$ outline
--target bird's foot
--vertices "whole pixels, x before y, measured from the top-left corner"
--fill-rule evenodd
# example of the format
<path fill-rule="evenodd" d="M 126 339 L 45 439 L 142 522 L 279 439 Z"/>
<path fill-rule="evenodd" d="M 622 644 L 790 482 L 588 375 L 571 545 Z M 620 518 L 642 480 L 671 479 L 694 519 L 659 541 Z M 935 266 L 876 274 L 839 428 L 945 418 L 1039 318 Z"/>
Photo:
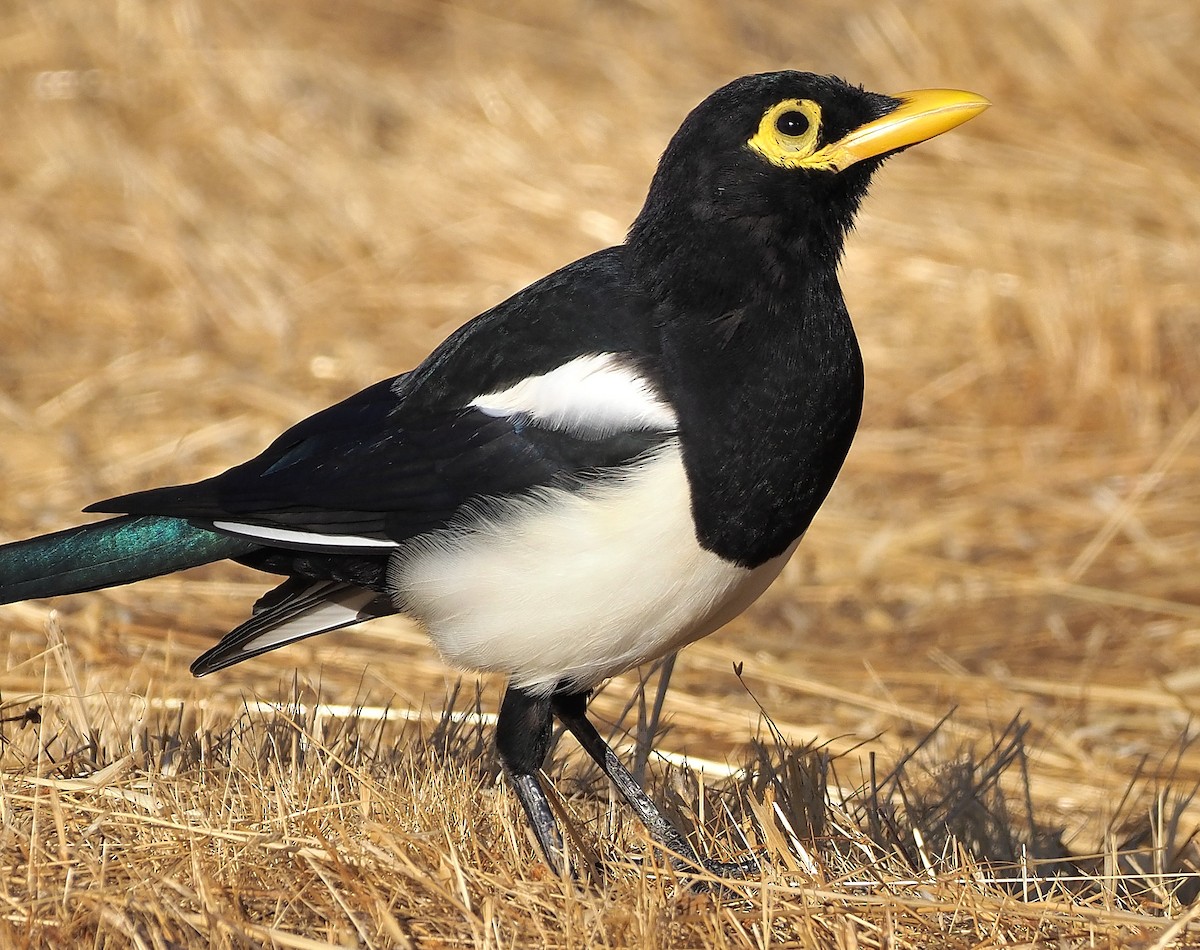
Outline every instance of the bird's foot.
<path fill-rule="evenodd" d="M 728 878 L 741 879 L 759 874 L 762 867 L 761 863 L 754 855 L 739 861 L 726 862 L 709 859 L 702 861 L 702 867 L 708 872 L 716 876 Z"/>
<path fill-rule="evenodd" d="M 685 874 L 701 874 L 705 877 L 699 877 L 691 882 L 690 889 L 697 892 L 722 890 L 725 886 L 722 881 L 734 882 L 755 877 L 761 872 L 762 864 L 756 856 L 751 855 L 739 861 L 725 862 L 692 854 L 673 857 L 671 862 L 674 869 Z M 708 878 L 722 879 L 717 881 Z"/>

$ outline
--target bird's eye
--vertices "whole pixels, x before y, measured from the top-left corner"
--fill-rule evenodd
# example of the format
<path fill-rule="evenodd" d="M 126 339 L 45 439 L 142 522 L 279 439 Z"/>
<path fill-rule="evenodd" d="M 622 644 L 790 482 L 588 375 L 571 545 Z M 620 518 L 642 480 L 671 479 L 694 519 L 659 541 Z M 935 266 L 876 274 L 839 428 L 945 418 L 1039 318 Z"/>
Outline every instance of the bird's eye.
<path fill-rule="evenodd" d="M 776 122 L 776 128 L 781 134 L 794 137 L 802 135 L 809 129 L 810 121 L 807 116 L 798 111 L 788 111 L 779 116 Z"/>
<path fill-rule="evenodd" d="M 748 147 L 770 163 L 783 168 L 811 167 L 809 159 L 818 151 L 822 113 L 820 105 L 814 100 L 789 98 L 776 103 L 765 111 L 760 120 L 757 132 L 747 142 Z"/>

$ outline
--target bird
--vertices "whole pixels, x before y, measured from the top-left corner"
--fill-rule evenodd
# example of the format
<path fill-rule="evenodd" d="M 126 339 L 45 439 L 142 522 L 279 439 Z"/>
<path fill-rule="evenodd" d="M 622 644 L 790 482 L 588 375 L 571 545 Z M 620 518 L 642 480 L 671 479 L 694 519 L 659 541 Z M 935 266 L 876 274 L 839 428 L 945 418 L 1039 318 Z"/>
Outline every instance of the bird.
<path fill-rule="evenodd" d="M 723 626 L 761 596 L 795 550 L 841 470 L 862 414 L 864 365 L 837 277 L 845 240 L 873 174 L 889 156 L 971 120 L 991 103 L 962 89 L 924 89 L 885 96 L 825 74 L 785 70 L 744 76 L 717 89 L 689 113 L 666 147 L 626 239 L 556 270 L 457 328 L 417 367 L 377 383 L 289 428 L 256 457 L 196 483 L 138 491 L 93 504 L 84 510 L 114 517 L 0 547 L 0 603 L 92 591 L 226 559 L 284 579 L 254 604 L 250 616 L 191 665 L 199 677 L 317 634 L 396 613 L 418 620 L 450 666 L 507 676 L 493 737 L 500 763 L 549 868 L 570 874 L 570 859 L 540 775 L 557 719 L 571 732 L 676 864 L 731 876 L 751 872 L 757 861 L 718 862 L 701 856 L 660 810 L 587 718 L 587 701 L 604 680 L 673 652 Z"/>

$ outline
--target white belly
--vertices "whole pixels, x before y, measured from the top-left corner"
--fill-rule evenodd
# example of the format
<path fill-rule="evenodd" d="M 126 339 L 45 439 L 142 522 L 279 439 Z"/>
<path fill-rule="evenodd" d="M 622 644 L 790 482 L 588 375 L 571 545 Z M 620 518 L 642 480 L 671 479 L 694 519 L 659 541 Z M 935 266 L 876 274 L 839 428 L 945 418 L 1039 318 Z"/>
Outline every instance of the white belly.
<path fill-rule="evenodd" d="M 777 575 L 796 546 L 753 571 L 728 562 L 698 546 L 690 511 L 690 494 L 678 446 L 672 442 L 626 478 L 575 491 L 547 490 L 534 500 L 512 504 L 485 526 L 428 535 L 393 556 L 388 579 L 400 608 L 424 623 L 445 660 L 461 667 L 507 673 L 518 687 L 548 691 L 565 682 L 581 690 L 717 630 L 753 602 Z"/>

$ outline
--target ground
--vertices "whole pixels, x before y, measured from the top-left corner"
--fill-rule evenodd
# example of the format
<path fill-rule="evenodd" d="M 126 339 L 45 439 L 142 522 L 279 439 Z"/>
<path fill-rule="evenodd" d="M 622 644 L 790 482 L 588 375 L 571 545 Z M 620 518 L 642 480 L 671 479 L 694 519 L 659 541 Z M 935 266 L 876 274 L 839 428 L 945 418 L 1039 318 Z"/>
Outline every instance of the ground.
<path fill-rule="evenodd" d="M 0 9 L 0 208 L 0 540 L 69 526 L 99 497 L 206 476 L 255 453 L 289 423 L 369 383 L 412 366 L 457 324 L 551 269 L 624 236 L 664 144 L 688 110 L 716 86 L 744 72 L 790 67 L 835 73 L 879 91 L 946 85 L 984 93 L 996 106 L 977 120 L 888 164 L 877 178 L 843 262 L 843 282 L 864 350 L 868 385 L 863 427 L 834 491 L 784 575 L 745 617 L 679 655 L 647 769 L 652 793 L 719 856 L 754 849 L 766 859 L 762 876 L 731 889 L 699 890 L 668 869 L 567 738 L 549 763 L 578 850 L 608 859 L 605 878 L 564 883 L 545 873 L 487 746 L 502 683 L 448 671 L 416 628 L 397 620 L 327 635 L 197 682 L 187 663 L 243 616 L 265 585 L 254 573 L 225 564 L 105 593 L 0 608 L 0 944 L 7 946 L 739 946 L 902 947 L 1199 945 L 1194 689 L 1200 680 L 1200 377 L 1194 356 L 1200 346 L 1200 10 L 1168 0 L 998 3 L 732 0 L 322 3 L 55 0 Z M 644 754 L 659 674 L 642 670 L 610 683 L 593 705 L 630 760 Z"/>

